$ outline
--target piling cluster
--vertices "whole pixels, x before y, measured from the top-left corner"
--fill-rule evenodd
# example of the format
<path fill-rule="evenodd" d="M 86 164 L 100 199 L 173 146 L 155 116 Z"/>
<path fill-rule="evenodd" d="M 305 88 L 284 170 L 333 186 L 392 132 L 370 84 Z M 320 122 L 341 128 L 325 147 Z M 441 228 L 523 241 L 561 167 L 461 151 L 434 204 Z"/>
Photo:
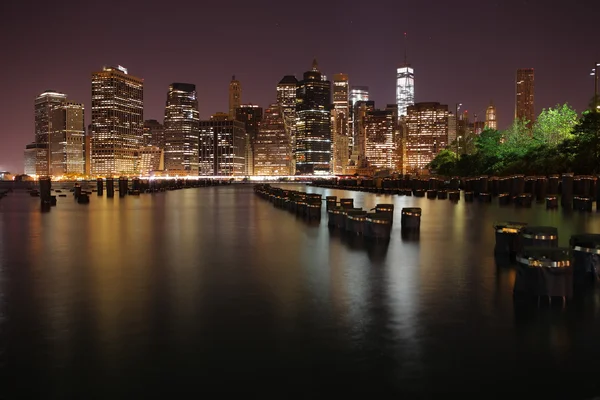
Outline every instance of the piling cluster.
<path fill-rule="evenodd" d="M 258 196 L 271 202 L 275 207 L 285 209 L 301 217 L 311 220 L 321 219 L 321 203 L 325 201 L 328 218 L 328 226 L 335 229 L 339 229 L 353 235 L 358 235 L 379 240 L 390 239 L 394 215 L 394 204 L 378 204 L 372 211 L 354 207 L 354 200 L 350 198 L 343 198 L 338 200 L 336 196 L 326 196 L 323 200 L 321 194 L 310 193 L 273 187 L 267 184 L 261 184 L 254 187 L 255 192 Z M 420 228 L 421 208 L 403 208 L 401 215 L 401 226 L 403 231 L 418 232 Z"/>
<path fill-rule="evenodd" d="M 548 209 L 561 207 L 582 211 L 592 211 L 593 203 L 596 202 L 596 208 L 600 210 L 600 187 L 597 176 L 576 176 L 571 173 L 561 175 L 539 176 L 514 175 L 505 177 L 485 176 L 463 178 L 459 177 L 450 178 L 433 176 L 422 177 L 407 175 L 398 178 L 356 179 L 327 179 L 315 180 L 312 184 L 316 186 L 334 189 L 351 190 L 390 195 L 402 195 L 444 200 L 459 201 L 461 197 L 467 202 L 491 203 L 496 197 L 499 205 L 506 205 L 513 204 L 518 207 L 530 207 L 534 203 L 545 203 Z"/>
<path fill-rule="evenodd" d="M 98 196 L 103 196 L 106 189 L 106 196 L 110 198 L 114 197 L 116 191 L 121 198 L 128 195 L 137 196 L 143 193 L 153 193 L 192 188 L 215 186 L 225 182 L 211 179 L 188 179 L 166 180 L 144 180 L 137 178 L 133 178 L 130 182 L 127 177 L 120 177 L 118 178 L 109 178 L 103 179 L 99 177 L 96 181 L 96 188 L 92 190 L 84 190 L 79 182 L 75 183 L 71 191 L 74 198 L 79 204 L 86 204 L 90 202 L 90 197 L 95 191 Z M 30 194 L 41 199 L 42 210 L 47 210 L 52 206 L 56 206 L 57 202 L 56 197 L 66 197 L 59 188 L 53 191 L 58 194 L 53 195 L 52 183 L 49 177 L 42 177 L 39 181 L 39 190 L 31 190 Z"/>
<path fill-rule="evenodd" d="M 496 239 L 495 256 L 508 256 L 517 262 L 517 273 L 514 289 L 515 295 L 537 296 L 539 302 L 539 298 L 545 296 L 549 298 L 559 297 L 565 300 L 572 297 L 574 289 L 580 288 L 583 283 L 597 280 L 600 276 L 600 234 L 580 234 L 570 237 L 570 247 L 558 247 L 558 241 L 559 237 L 557 228 L 545 226 L 529 226 L 525 223 L 519 222 L 503 222 L 494 225 Z"/>
<path fill-rule="evenodd" d="M 321 220 L 322 197 L 320 194 L 308 193 L 292 190 L 287 190 L 271 186 L 267 184 L 254 185 L 254 192 L 260 197 L 271 202 L 277 208 L 288 210 L 289 212 L 307 220 Z"/>

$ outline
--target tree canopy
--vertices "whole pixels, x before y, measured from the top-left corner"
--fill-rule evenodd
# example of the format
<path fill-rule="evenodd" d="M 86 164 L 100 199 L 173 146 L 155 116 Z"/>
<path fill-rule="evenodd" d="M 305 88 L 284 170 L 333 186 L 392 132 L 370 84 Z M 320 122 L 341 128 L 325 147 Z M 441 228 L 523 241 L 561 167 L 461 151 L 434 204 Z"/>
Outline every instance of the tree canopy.
<path fill-rule="evenodd" d="M 517 119 L 506 129 L 502 131 L 487 129 L 474 138 L 473 150 L 466 154 L 457 154 L 449 149 L 441 151 L 431 163 L 430 168 L 440 175 L 455 175 L 466 176 L 486 174 L 493 175 L 506 175 L 518 173 L 529 174 L 553 174 L 567 172 L 582 174 L 591 174 L 600 173 L 600 110 L 591 109 L 583 113 L 581 117 L 567 103 L 543 110 L 531 129 L 527 121 Z"/>

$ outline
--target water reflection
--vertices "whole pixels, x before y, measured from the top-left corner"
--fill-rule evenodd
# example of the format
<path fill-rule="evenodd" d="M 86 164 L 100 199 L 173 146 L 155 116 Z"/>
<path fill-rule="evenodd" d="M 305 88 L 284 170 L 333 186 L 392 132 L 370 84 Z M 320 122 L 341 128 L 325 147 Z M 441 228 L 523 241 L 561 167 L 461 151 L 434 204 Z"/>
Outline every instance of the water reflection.
<path fill-rule="evenodd" d="M 287 187 L 355 200 L 355 206 L 370 209 L 380 202 L 394 204 L 395 214 L 390 241 L 378 242 L 328 227 L 325 206 L 320 220 L 309 222 L 254 196 L 250 185 L 185 190 L 113 199 L 93 195 L 88 205 L 78 205 L 71 196 L 59 199 L 57 207 L 42 215 L 38 199 L 16 192 L 0 202 L 0 358 L 11 375 L 10 389 L 20 388 L 22 397 L 77 398 L 91 392 L 104 399 L 116 391 L 133 396 L 164 394 L 171 397 L 178 388 L 189 389 L 201 381 L 204 389 L 229 389 L 232 375 L 245 393 L 265 392 L 264 376 L 293 388 L 298 394 L 329 387 L 344 396 L 366 387 L 430 397 L 437 392 L 462 391 L 467 376 L 470 389 L 489 391 L 500 375 L 510 389 L 524 383 L 554 396 L 567 381 L 573 399 L 575 389 L 595 380 L 594 370 L 585 367 L 600 357 L 597 338 L 600 333 L 600 293 L 592 287 L 563 308 L 516 304 L 512 297 L 516 271 L 510 263 L 494 258 L 494 221 L 513 220 L 558 227 L 560 245 L 567 245 L 571 233 L 600 232 L 597 214 L 550 212 L 541 204 L 528 209 L 400 196 L 385 196 L 293 185 Z M 400 229 L 402 207 L 422 207 L 421 231 L 409 236 Z M 559 371 L 563 380 L 548 379 L 549 374 Z"/>

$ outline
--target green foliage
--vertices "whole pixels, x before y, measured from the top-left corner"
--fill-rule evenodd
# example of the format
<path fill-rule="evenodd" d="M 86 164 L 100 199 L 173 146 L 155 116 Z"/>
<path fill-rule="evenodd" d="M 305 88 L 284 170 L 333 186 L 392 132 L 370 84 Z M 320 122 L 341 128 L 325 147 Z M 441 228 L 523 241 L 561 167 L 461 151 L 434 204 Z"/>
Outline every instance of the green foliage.
<path fill-rule="evenodd" d="M 533 133 L 535 139 L 539 142 L 555 146 L 564 140 L 570 137 L 574 127 L 578 123 L 577 112 L 567 104 L 561 105 L 556 105 L 556 107 L 542 110 L 534 126 Z"/>
<path fill-rule="evenodd" d="M 430 168 L 440 175 L 453 175 L 455 171 L 455 166 L 457 161 L 457 157 L 456 153 L 448 149 L 443 149 L 445 150 L 440 151 L 436 157 L 430 165 Z"/>
<path fill-rule="evenodd" d="M 440 175 L 454 175 L 469 176 L 485 174 L 492 175 L 527 174 L 541 174 L 546 175 L 573 172 L 579 174 L 593 174 L 600 173 L 600 112 L 596 112 L 592 109 L 587 111 L 578 119 L 575 111 L 567 103 L 542 111 L 532 129 L 528 127 L 528 121 L 515 121 L 508 129 L 501 131 L 486 129 L 473 140 L 473 151 L 467 154 L 462 153 L 458 155 L 450 150 L 441 151 L 429 166 Z M 456 149 L 456 142 L 449 149 Z"/>

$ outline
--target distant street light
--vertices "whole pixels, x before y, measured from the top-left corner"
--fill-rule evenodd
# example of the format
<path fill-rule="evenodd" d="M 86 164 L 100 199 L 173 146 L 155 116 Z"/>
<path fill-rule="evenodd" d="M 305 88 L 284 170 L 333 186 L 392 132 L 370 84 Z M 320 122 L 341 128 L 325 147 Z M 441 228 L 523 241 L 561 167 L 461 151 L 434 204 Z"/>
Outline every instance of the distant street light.
<path fill-rule="evenodd" d="M 600 111 L 600 106 L 598 100 L 598 77 L 600 74 L 600 69 L 599 71 L 600 63 L 598 62 L 595 63 L 595 68 L 593 68 L 591 73 L 590 74 L 590 75 L 595 77 L 594 82 L 594 97 L 593 101 L 595 106 L 596 111 Z"/>
<path fill-rule="evenodd" d="M 456 112 L 455 117 L 455 124 L 456 144 L 456 155 L 458 159 L 460 149 L 459 148 L 459 141 L 460 137 L 459 132 L 459 116 L 458 116 L 460 108 L 462 107 L 462 103 L 456 103 L 456 107 L 455 108 Z"/>

